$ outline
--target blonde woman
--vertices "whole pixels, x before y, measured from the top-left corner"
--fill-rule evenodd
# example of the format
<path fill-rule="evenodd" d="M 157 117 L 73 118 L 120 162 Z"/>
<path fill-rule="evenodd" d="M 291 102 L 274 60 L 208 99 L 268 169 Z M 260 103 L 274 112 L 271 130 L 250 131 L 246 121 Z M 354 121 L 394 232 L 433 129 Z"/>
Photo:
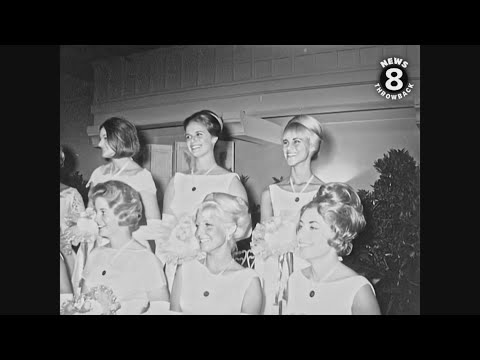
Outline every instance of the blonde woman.
<path fill-rule="evenodd" d="M 243 267 L 234 260 L 232 253 L 236 246 L 236 241 L 242 239 L 245 233 L 248 233 L 251 226 L 251 220 L 247 204 L 242 198 L 224 193 L 213 193 L 206 196 L 196 213 L 196 237 L 200 243 L 201 250 L 205 252 L 206 256 L 204 260 L 193 260 L 178 266 L 171 295 L 171 310 L 188 314 L 261 314 L 263 297 L 260 279 L 257 273 L 253 269 Z"/>
<path fill-rule="evenodd" d="M 285 127 L 282 135 L 283 153 L 285 159 L 290 168 L 290 175 L 279 183 L 269 185 L 262 194 L 261 201 L 261 221 L 265 221 L 274 216 L 279 216 L 288 221 L 297 222 L 301 207 L 312 199 L 323 182 L 312 173 L 311 162 L 317 158 L 323 138 L 323 130 L 319 121 L 310 115 L 300 115 L 292 118 Z M 264 260 L 257 258 L 255 262 L 257 271 L 264 277 L 265 297 L 265 306 L 264 313 L 268 315 L 279 315 L 279 304 L 275 304 L 276 283 L 279 279 L 280 273 L 277 259 L 271 257 Z M 293 269 L 302 268 L 308 264 L 299 257 L 293 256 Z M 286 267 L 283 272 L 284 276 L 288 276 L 288 270 Z"/>
<path fill-rule="evenodd" d="M 142 214 L 142 203 L 140 194 L 130 186 L 120 181 L 111 180 L 97 185 L 91 189 L 91 201 L 94 205 L 96 213 L 95 220 L 98 224 L 100 236 L 108 240 L 108 244 L 103 246 L 95 247 L 89 255 L 82 277 L 82 294 L 92 288 L 101 285 L 111 288 L 121 304 L 121 308 L 117 314 L 142 314 L 150 307 L 165 304 L 164 309 L 168 308 L 169 295 L 162 263 L 150 250 L 133 238 L 132 233 L 138 229 Z"/>

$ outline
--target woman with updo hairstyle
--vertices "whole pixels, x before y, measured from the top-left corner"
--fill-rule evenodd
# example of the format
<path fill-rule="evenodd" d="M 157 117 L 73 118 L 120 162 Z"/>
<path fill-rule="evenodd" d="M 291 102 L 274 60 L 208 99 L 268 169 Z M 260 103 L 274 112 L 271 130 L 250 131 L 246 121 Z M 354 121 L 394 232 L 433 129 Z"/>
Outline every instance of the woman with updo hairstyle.
<path fill-rule="evenodd" d="M 192 216 L 196 208 L 203 200 L 207 194 L 214 192 L 221 192 L 237 196 L 248 202 L 247 194 L 240 180 L 239 175 L 223 168 L 216 163 L 214 152 L 215 146 L 223 130 L 223 120 L 216 114 L 209 110 L 202 110 L 193 114 L 184 120 L 185 139 L 191 161 L 189 170 L 185 172 L 177 172 L 171 179 L 166 189 L 163 202 L 163 212 L 162 217 L 165 219 L 174 217 L 178 219 L 186 215 Z M 176 266 L 172 264 L 167 264 L 166 273 L 170 291 Z M 244 233 L 242 238 L 247 238 L 251 233 Z"/>
<path fill-rule="evenodd" d="M 229 194 L 216 192 L 207 195 L 196 212 L 196 225 L 197 229 L 195 235 L 199 242 L 201 251 L 205 252 L 206 256 L 203 260 L 192 260 L 179 265 L 176 272 L 171 295 L 171 310 L 188 314 L 261 314 L 263 297 L 260 279 L 258 275 L 253 269 L 245 268 L 236 262 L 232 255 L 237 241 L 242 239 L 244 235 L 251 227 L 251 219 L 246 201 L 241 198 Z"/>
<path fill-rule="evenodd" d="M 324 182 L 316 177 L 313 173 L 311 167 L 311 161 L 318 157 L 323 136 L 323 130 L 319 121 L 313 117 L 308 115 L 299 115 L 292 118 L 285 127 L 282 135 L 283 153 L 285 159 L 290 168 L 290 174 L 282 181 L 278 183 L 270 185 L 262 194 L 261 220 L 264 221 L 273 216 L 287 215 L 298 215 L 300 208 L 312 199 L 318 189 Z"/>
<path fill-rule="evenodd" d="M 372 284 L 364 277 L 358 274 L 340 261 L 339 256 L 347 256 L 352 250 L 352 240 L 362 231 L 366 224 L 363 214 L 363 208 L 360 199 L 354 189 L 348 184 L 336 182 L 331 182 L 321 186 L 314 200 L 302 207 L 297 230 L 298 250 L 298 255 L 309 263 L 308 267 L 295 270 L 288 280 L 288 291 L 287 314 L 307 314 L 318 315 L 322 314 L 339 315 L 379 315 L 380 311 Z"/>
<path fill-rule="evenodd" d="M 142 203 L 140 193 L 124 182 L 111 180 L 94 186 L 90 192 L 90 199 L 95 208 L 96 214 L 95 220 L 99 228 L 99 236 L 108 240 L 108 244 L 103 246 L 95 247 L 89 255 L 83 274 L 82 294 L 93 287 L 104 285 L 111 288 L 122 306 L 117 314 L 142 314 L 150 307 L 161 307 L 168 309 L 169 294 L 161 261 L 148 249 L 132 237 L 132 233 L 138 229 L 142 218 Z"/>
<path fill-rule="evenodd" d="M 314 175 L 311 168 L 311 162 L 317 158 L 324 137 L 321 123 L 315 118 L 309 115 L 297 115 L 290 120 L 285 127 L 282 134 L 283 154 L 290 169 L 290 175 L 278 183 L 269 185 L 263 192 L 261 198 L 261 222 L 264 222 L 273 216 L 280 216 L 286 221 L 298 222 L 299 212 L 302 206 L 311 201 L 319 188 L 324 182 Z M 279 315 L 278 304 L 274 305 L 276 284 L 280 275 L 277 259 L 271 257 L 264 260 L 259 258 L 255 260 L 257 270 L 264 279 L 265 294 L 266 298 L 264 313 L 270 315 Z M 309 265 L 303 259 L 293 256 L 293 269 L 302 268 Z M 282 273 L 288 276 L 287 268 Z"/>

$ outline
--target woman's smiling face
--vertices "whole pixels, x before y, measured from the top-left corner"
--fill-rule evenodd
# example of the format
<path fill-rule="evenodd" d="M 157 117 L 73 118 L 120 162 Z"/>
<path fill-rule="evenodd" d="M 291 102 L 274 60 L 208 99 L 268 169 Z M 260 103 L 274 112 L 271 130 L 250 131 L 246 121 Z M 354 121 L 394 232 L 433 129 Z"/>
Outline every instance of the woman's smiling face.
<path fill-rule="evenodd" d="M 114 214 L 113 209 L 111 209 L 106 199 L 102 197 L 96 197 L 94 204 L 96 213 L 95 220 L 98 225 L 99 229 L 99 235 L 103 237 L 109 238 L 120 229 L 119 222 L 118 216 Z"/>
<path fill-rule="evenodd" d="M 322 256 L 335 249 L 328 244 L 328 241 L 334 238 L 336 234 L 329 224 L 327 224 L 323 218 L 318 212 L 316 208 L 307 208 L 304 212 L 300 220 L 297 233 L 297 238 L 299 246 L 298 255 L 307 260 Z"/>
<path fill-rule="evenodd" d="M 201 250 L 208 253 L 224 245 L 229 235 L 228 231 L 230 223 L 225 220 L 228 220 L 218 215 L 216 210 L 208 207 L 198 211 L 196 218 L 196 228 L 195 236 L 199 241 Z"/>
<path fill-rule="evenodd" d="M 195 157 L 199 157 L 213 150 L 216 142 L 218 138 L 211 135 L 207 129 L 201 122 L 191 121 L 187 126 L 185 130 L 185 135 L 187 147 L 190 153 Z"/>
<path fill-rule="evenodd" d="M 283 153 L 286 160 L 289 166 L 293 166 L 303 161 L 307 160 L 310 156 L 310 139 L 306 135 L 298 133 L 297 131 L 289 131 L 287 130 L 284 134 L 282 139 L 283 147 Z"/>

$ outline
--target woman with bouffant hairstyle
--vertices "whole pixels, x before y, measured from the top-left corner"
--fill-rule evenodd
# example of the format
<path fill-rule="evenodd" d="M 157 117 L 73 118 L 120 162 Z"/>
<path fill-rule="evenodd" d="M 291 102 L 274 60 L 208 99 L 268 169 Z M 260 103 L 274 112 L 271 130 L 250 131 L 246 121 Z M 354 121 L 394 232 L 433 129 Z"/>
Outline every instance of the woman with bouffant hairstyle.
<path fill-rule="evenodd" d="M 170 301 L 162 263 L 155 255 L 132 237 L 132 232 L 138 229 L 142 215 L 142 203 L 139 193 L 130 186 L 120 181 L 111 180 L 94 186 L 90 193 L 90 198 L 95 207 L 96 215 L 95 220 L 99 228 L 99 236 L 109 240 L 107 245 L 94 248 L 88 258 L 83 274 L 82 293 L 95 286 L 104 285 L 110 287 L 119 300 L 122 307 L 117 314 L 141 314 L 154 304 Z"/>
<path fill-rule="evenodd" d="M 200 248 L 206 255 L 205 259 L 199 260 L 195 259 L 178 266 L 174 279 L 171 300 L 171 310 L 188 314 L 261 314 L 263 295 L 259 275 L 253 270 L 242 266 L 235 261 L 232 254 L 236 246 L 236 241 L 241 240 L 245 234 L 249 234 L 251 229 L 251 219 L 246 202 L 242 198 L 224 193 L 212 193 L 207 195 L 196 212 L 196 225 L 197 229 L 195 235 L 200 244 Z"/>
<path fill-rule="evenodd" d="M 349 184 L 333 182 L 321 186 L 314 200 L 302 207 L 297 230 L 297 238 L 299 247 L 298 255 L 307 261 L 311 266 L 294 271 L 288 281 L 288 291 L 287 314 L 292 314 L 379 315 L 380 311 L 372 284 L 364 277 L 359 275 L 340 261 L 339 256 L 348 255 L 352 249 L 352 241 L 365 226 L 365 222 L 361 201 L 354 189 Z"/>

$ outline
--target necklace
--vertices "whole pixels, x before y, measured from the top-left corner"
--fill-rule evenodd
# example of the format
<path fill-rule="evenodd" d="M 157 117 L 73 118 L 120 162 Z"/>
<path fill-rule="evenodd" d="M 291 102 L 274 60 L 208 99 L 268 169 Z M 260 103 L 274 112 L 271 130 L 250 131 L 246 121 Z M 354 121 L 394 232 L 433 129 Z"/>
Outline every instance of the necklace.
<path fill-rule="evenodd" d="M 234 261 L 235 261 L 233 257 L 232 259 L 226 266 L 222 271 L 217 274 L 214 274 L 215 279 L 216 278 L 223 274 L 230 266 Z M 204 297 L 208 297 L 210 293 L 209 292 L 208 290 L 207 290 L 203 292 Z M 206 259 L 205 261 L 205 267 L 206 265 Z M 207 269 L 208 271 L 208 268 Z"/>
<path fill-rule="evenodd" d="M 136 240 L 132 239 L 129 241 L 120 248 L 119 248 L 117 252 L 112 259 L 105 267 L 103 271 L 101 272 L 102 276 L 105 276 L 107 272 L 107 269 L 110 269 L 113 263 L 124 250 L 134 241 Z"/>
<path fill-rule="evenodd" d="M 193 167 L 191 170 L 192 180 L 192 184 L 193 186 L 191 190 L 194 191 L 198 190 L 197 189 L 197 186 L 196 188 L 194 178 Z M 210 169 L 203 174 L 203 175 L 207 175 L 217 166 L 216 162 Z"/>
<path fill-rule="evenodd" d="M 292 178 L 290 176 L 290 183 L 292 190 L 293 194 L 298 196 L 295 197 L 295 202 L 298 202 L 300 199 L 298 195 L 302 194 L 304 191 L 308 186 L 314 177 L 313 173 L 302 190 L 297 194 L 295 191 L 293 184 Z"/>
<path fill-rule="evenodd" d="M 315 282 L 320 283 L 327 279 L 330 275 L 331 276 L 338 265 L 338 263 L 337 263 L 318 281 Z M 309 293 L 309 295 L 312 299 L 315 295 L 314 287 L 313 274 L 313 267 L 312 269 L 311 276 L 309 280 L 310 280 L 310 285 L 312 289 Z"/>

